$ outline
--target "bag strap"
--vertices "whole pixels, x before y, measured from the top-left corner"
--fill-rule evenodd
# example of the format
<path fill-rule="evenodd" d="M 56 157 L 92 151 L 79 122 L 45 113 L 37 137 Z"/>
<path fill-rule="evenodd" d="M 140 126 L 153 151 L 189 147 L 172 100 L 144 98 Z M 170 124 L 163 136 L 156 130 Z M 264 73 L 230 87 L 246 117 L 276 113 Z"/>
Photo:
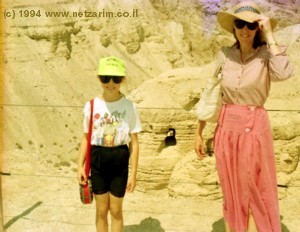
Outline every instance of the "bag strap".
<path fill-rule="evenodd" d="M 218 60 L 217 63 L 218 61 L 213 77 L 217 77 L 217 76 L 225 63 L 225 59 L 226 60 L 229 49 L 229 47 L 224 47 L 224 52 L 222 52 L 221 56 Z"/>
<path fill-rule="evenodd" d="M 90 165 L 91 147 L 91 139 L 92 135 L 93 121 L 93 113 L 94 103 L 94 99 L 93 99 L 91 100 L 90 101 L 90 116 L 89 125 L 89 129 L 87 137 L 87 149 L 86 153 L 85 168 L 85 173 L 88 178 L 90 171 Z"/>

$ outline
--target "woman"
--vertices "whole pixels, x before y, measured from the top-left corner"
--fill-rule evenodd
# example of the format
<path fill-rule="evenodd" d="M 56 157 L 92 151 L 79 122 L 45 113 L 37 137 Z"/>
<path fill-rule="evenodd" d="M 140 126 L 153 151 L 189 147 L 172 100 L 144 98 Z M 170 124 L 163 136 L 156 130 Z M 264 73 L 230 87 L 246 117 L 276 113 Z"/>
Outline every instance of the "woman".
<path fill-rule="evenodd" d="M 126 191 L 131 192 L 135 189 L 139 151 L 138 134 L 141 130 L 141 125 L 138 113 L 132 102 L 125 98 L 120 91 L 121 84 L 125 81 L 125 65 L 124 61 L 117 57 L 111 57 L 100 58 L 99 65 L 98 75 L 103 91 L 94 99 L 93 116 L 93 126 L 91 144 L 92 144 L 91 155 L 91 175 L 92 187 L 96 202 L 96 227 L 98 232 L 108 232 L 108 212 L 110 212 L 111 218 L 111 232 L 119 232 L 123 231 L 123 209 L 122 211 L 123 200 Z M 87 177 L 84 170 L 84 163 L 86 158 L 87 140 L 87 135 L 89 127 L 90 109 L 90 105 L 88 101 L 84 108 L 84 135 L 82 139 L 80 153 L 78 163 L 78 180 L 79 184 L 83 185 L 87 182 Z M 129 157 L 131 160 L 131 174 L 128 179 L 128 171 Z"/>
<path fill-rule="evenodd" d="M 278 201 L 275 159 L 272 137 L 272 133 L 267 114 L 263 107 L 269 94 L 271 81 L 280 81 L 289 78 L 292 74 L 292 68 L 285 53 L 286 48 L 278 45 L 272 31 L 275 25 L 275 21 L 260 13 L 260 9 L 254 2 L 241 2 L 229 11 L 220 11 L 217 16 L 218 22 L 222 28 L 233 34 L 237 41 L 231 48 L 221 50 L 226 50 L 226 59 L 222 71 L 222 96 L 223 106 L 215 133 L 214 145 L 217 169 L 223 195 L 223 208 L 226 232 L 233 232 L 258 231 L 263 232 L 281 232 L 281 228 Z M 205 158 L 205 152 L 202 134 L 205 125 L 205 121 L 199 121 L 195 139 L 195 150 L 200 159 Z"/>

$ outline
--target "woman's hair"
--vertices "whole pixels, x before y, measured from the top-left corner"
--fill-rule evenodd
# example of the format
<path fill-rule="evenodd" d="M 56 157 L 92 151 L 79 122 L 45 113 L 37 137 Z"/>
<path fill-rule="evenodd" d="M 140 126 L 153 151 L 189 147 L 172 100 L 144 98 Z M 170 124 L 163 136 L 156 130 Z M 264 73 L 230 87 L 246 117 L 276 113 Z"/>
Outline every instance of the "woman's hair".
<path fill-rule="evenodd" d="M 266 44 L 266 42 L 264 40 L 260 30 L 257 30 L 255 35 L 253 44 L 253 48 L 256 49 L 256 48 Z M 236 38 L 236 43 L 235 43 L 237 46 L 237 48 L 240 48 L 240 44 L 237 38 L 236 34 L 235 29 L 233 29 L 233 33 L 235 40 Z"/>

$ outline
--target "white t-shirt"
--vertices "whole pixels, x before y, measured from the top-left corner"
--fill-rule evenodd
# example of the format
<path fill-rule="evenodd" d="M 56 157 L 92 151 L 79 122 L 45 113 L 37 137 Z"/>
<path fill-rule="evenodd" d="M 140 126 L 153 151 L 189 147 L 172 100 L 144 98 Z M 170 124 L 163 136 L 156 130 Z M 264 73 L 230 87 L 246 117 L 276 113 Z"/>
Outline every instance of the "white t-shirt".
<path fill-rule="evenodd" d="M 133 103 L 124 97 L 117 101 L 113 102 L 106 102 L 97 97 L 94 99 L 93 120 L 93 130 L 92 134 L 91 143 L 93 145 L 110 147 L 128 144 L 131 140 L 130 134 L 139 132 L 142 130 L 140 121 L 138 113 Z M 88 133 L 89 128 L 90 110 L 90 102 L 87 102 L 84 107 L 84 133 Z"/>

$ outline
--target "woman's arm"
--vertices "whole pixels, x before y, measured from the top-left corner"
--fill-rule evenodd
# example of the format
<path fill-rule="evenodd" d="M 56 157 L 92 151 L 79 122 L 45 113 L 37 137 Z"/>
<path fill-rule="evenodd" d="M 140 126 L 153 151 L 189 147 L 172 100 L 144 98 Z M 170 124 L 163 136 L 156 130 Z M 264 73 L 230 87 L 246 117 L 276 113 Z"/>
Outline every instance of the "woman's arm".
<path fill-rule="evenodd" d="M 272 28 L 270 18 L 265 16 L 261 16 L 263 17 L 259 20 L 259 25 L 260 29 L 262 32 L 265 38 L 268 45 L 269 49 L 271 53 L 271 54 L 275 56 L 281 52 L 277 43 L 274 37 Z"/>
<path fill-rule="evenodd" d="M 202 159 L 206 156 L 205 152 L 204 145 L 202 137 L 202 133 L 204 128 L 206 124 L 206 122 L 204 121 L 199 121 L 196 129 L 195 136 L 195 141 L 194 148 L 196 153 L 200 159 Z"/>
<path fill-rule="evenodd" d="M 268 49 L 270 54 L 269 61 L 270 77 L 272 81 L 279 81 L 287 79 L 292 76 L 293 72 L 293 68 L 289 61 L 288 57 L 286 54 L 286 47 L 278 45 L 275 39 L 271 25 L 270 19 L 267 17 L 263 17 L 259 22 L 260 28 L 266 40 L 268 47 Z"/>
<path fill-rule="evenodd" d="M 128 180 L 127 189 L 128 192 L 133 192 L 136 186 L 136 178 L 138 165 L 139 153 L 139 152 L 138 133 L 132 133 L 131 136 L 131 141 L 129 145 L 130 157 L 131 165 L 131 169 L 130 176 Z"/>

